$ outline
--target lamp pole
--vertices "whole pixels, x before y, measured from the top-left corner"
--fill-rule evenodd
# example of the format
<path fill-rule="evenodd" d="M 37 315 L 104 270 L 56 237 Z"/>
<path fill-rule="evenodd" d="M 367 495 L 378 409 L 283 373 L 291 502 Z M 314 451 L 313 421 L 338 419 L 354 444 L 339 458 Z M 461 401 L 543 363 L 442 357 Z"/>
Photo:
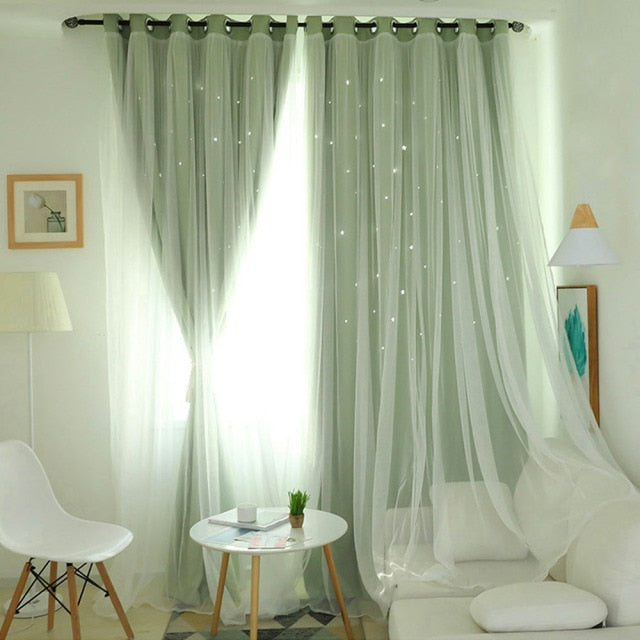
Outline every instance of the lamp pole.
<path fill-rule="evenodd" d="M 33 332 L 47 332 L 68 331 L 72 328 L 63 294 L 57 274 L 53 273 L 40 273 L 18 272 L 16 273 L 0 273 L 0 332 L 27 333 L 27 388 L 30 447 L 35 450 L 34 383 L 33 385 Z M 46 595 L 40 594 L 22 607 L 19 613 L 14 614 L 16 618 L 30 618 L 48 615 L 48 599 Z"/>

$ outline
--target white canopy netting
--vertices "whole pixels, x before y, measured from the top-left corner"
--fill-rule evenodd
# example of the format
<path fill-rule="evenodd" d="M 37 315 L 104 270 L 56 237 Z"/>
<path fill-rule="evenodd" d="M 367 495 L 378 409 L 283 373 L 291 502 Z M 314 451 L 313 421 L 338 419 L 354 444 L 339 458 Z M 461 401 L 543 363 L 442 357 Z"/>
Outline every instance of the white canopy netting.
<path fill-rule="evenodd" d="M 353 518 L 355 550 L 366 591 L 385 607 L 399 582 L 431 582 L 472 590 L 503 582 L 543 578 L 565 551 L 582 524 L 602 503 L 636 494 L 612 460 L 582 390 L 573 360 L 559 357 L 555 298 L 535 196 L 512 101 L 508 29 L 503 22 L 489 35 L 470 21 L 461 21 L 458 35 L 435 33 L 434 21 L 419 22 L 418 36 L 406 42 L 386 31 L 391 23 L 378 19 L 378 36 L 359 42 L 348 20 L 336 22 L 331 40 L 307 33 L 308 61 L 313 78 L 327 78 L 313 86 L 313 132 L 322 131 L 322 149 L 317 151 L 313 184 L 320 184 L 315 215 L 322 220 L 322 329 L 320 414 L 334 454 L 324 459 L 323 504 L 332 509 L 338 505 Z"/>

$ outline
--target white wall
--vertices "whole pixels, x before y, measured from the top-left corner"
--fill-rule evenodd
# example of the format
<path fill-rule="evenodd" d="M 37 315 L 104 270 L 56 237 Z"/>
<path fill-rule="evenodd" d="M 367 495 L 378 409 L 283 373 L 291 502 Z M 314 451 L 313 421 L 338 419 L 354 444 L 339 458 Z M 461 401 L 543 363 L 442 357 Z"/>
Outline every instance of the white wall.
<path fill-rule="evenodd" d="M 563 200 L 564 230 L 568 227 L 576 205 L 583 202 L 590 203 L 601 228 L 621 259 L 621 265 L 557 269 L 558 284 L 596 284 L 598 288 L 601 428 L 617 460 L 636 485 L 640 485 L 640 181 L 640 47 L 637 28 L 640 17 L 640 4 L 635 0 L 617 0 L 614 5 L 596 0 L 564 0 L 557 25 L 561 106 L 561 144 L 563 148 Z"/>
<path fill-rule="evenodd" d="M 57 23 L 6 24 L 0 8 L 0 149 L 0 271 L 53 271 L 59 274 L 73 325 L 72 333 L 34 334 L 33 341 L 36 447 L 62 503 L 72 511 L 89 517 L 112 519 L 113 515 L 108 428 L 109 413 L 107 382 L 103 229 L 99 187 L 98 152 L 102 88 L 107 77 L 98 32 L 65 33 Z M 34 174 L 38 173 L 81 173 L 84 177 L 85 247 L 77 249 L 13 250 L 7 249 L 6 174 Z M 0 438 L 29 439 L 27 388 L 27 340 L 24 334 L 0 334 Z M 0 555 L 0 579 L 17 574 L 20 559 L 3 551 Z"/>

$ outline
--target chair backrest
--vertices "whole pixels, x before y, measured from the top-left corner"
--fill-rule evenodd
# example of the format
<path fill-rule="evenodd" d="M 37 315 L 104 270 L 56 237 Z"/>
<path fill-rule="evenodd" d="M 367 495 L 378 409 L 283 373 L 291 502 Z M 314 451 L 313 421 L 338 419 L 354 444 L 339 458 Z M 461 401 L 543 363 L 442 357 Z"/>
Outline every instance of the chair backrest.
<path fill-rule="evenodd" d="M 43 467 L 33 450 L 22 441 L 11 440 L 0 442 L 0 544 L 13 551 L 20 549 L 18 542 L 26 540 L 32 535 L 41 536 L 43 530 L 67 515 L 57 501 Z"/>

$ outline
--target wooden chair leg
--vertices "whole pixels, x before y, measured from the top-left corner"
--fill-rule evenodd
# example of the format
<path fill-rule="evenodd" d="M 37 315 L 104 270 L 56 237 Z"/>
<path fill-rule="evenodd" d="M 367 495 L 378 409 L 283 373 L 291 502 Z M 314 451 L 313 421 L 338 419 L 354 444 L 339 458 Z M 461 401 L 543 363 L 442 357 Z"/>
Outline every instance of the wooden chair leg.
<path fill-rule="evenodd" d="M 31 567 L 31 562 L 27 561 L 24 566 L 19 579 L 17 585 L 5 616 L 3 624 L 0 630 L 0 640 L 5 640 L 10 626 L 14 617 L 18 603 L 21 597 L 29 575 Z"/>
<path fill-rule="evenodd" d="M 48 596 L 48 605 L 47 628 L 49 631 L 53 629 L 54 625 L 54 619 L 56 607 L 56 601 L 54 597 L 54 588 L 50 586 Z M 50 564 L 50 568 L 49 585 L 54 584 L 57 578 L 57 562 L 52 561 Z"/>
<path fill-rule="evenodd" d="M 67 579 L 69 598 L 69 606 L 73 640 L 81 640 L 80 624 L 79 619 L 78 599 L 75 575 L 75 569 L 73 564 L 67 563 L 66 568 Z"/>
<path fill-rule="evenodd" d="M 115 610 L 117 614 L 128 640 L 132 640 L 134 638 L 134 634 L 131 628 L 124 610 L 108 573 L 103 562 L 98 562 L 96 565 L 102 579 L 104 585 L 108 592 Z"/>

